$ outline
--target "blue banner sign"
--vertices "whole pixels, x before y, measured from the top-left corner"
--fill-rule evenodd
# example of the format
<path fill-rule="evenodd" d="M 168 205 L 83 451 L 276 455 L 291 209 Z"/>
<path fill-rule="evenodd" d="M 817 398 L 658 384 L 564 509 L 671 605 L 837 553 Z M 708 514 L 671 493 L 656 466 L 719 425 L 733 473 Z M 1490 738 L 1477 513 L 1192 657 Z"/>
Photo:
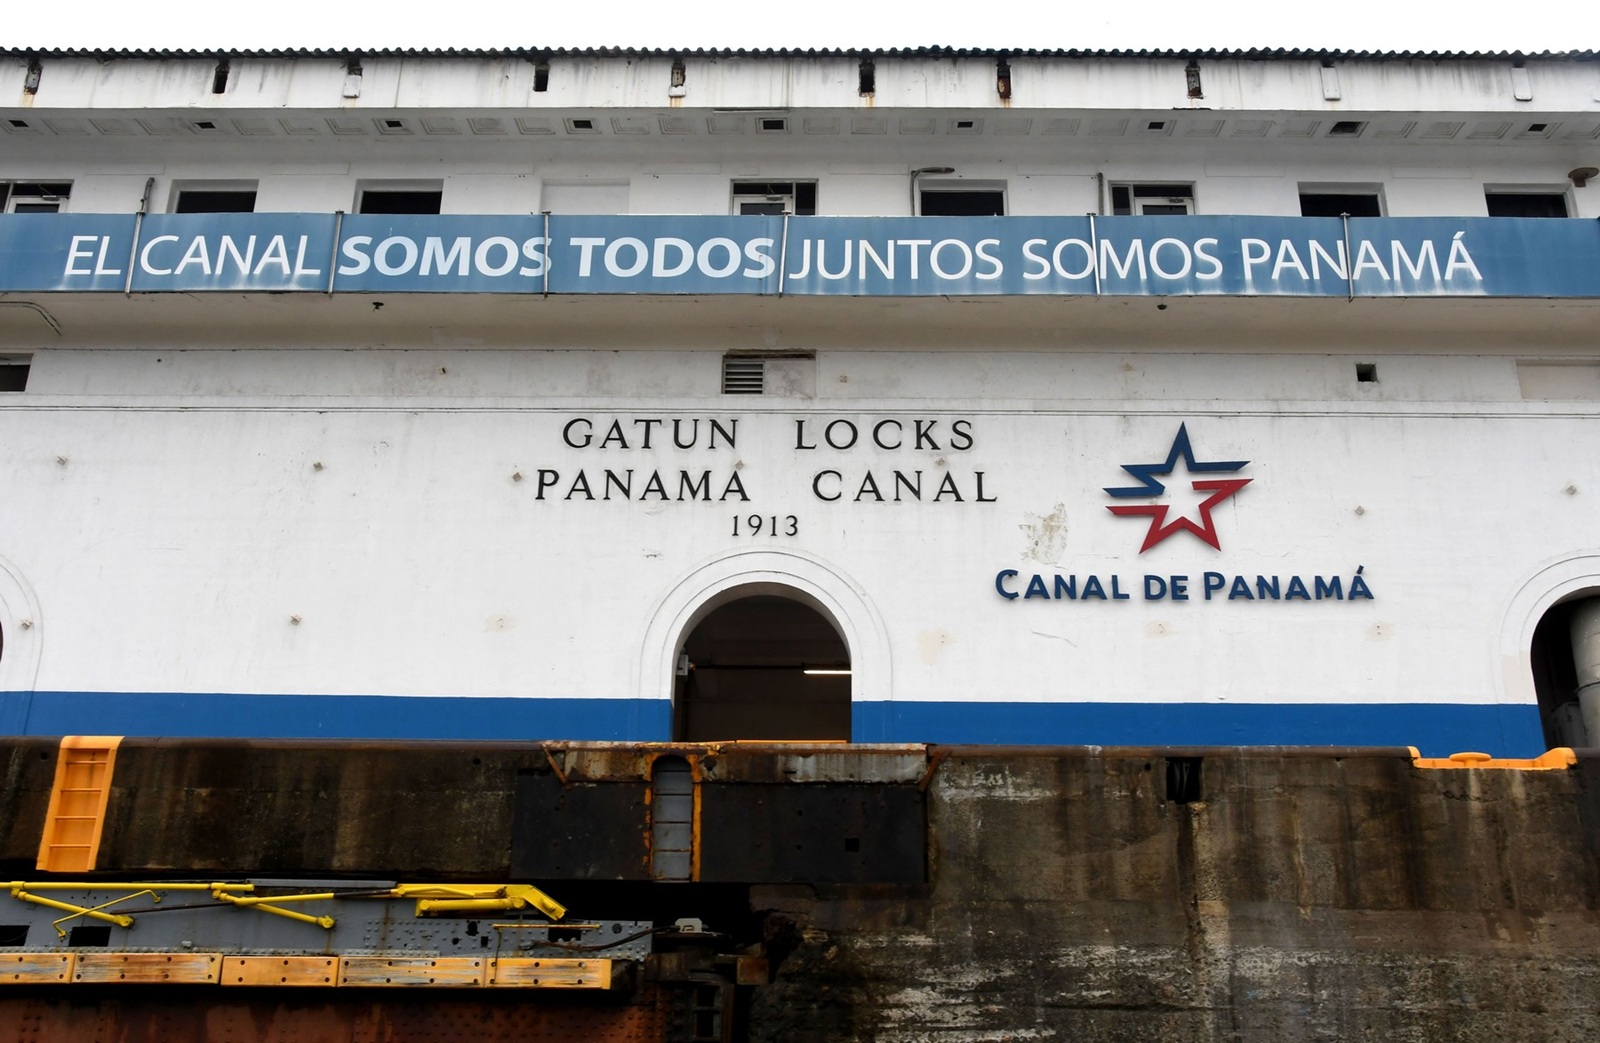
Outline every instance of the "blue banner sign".
<path fill-rule="evenodd" d="M 906 296 L 1103 295 L 1600 297 L 1600 222 L 1575 219 L 1451 218 L 1314 218 L 1230 216 L 911 218 L 732 216 L 355 215 L 295 214 L 148 215 L 32 214 L 0 216 L 0 291 L 483 293 Z"/>

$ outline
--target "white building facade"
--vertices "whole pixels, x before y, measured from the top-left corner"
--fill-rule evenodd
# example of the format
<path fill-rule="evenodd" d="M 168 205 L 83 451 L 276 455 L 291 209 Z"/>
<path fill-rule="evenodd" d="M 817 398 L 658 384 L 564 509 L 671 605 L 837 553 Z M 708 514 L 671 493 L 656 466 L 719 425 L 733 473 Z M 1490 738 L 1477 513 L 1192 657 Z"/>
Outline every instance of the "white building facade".
<path fill-rule="evenodd" d="M 1515 56 L 1270 53 L 919 52 L 0 54 L 0 458 L 0 727 L 11 733 L 620 740 L 814 739 L 1123 745 L 1400 745 L 1511 756 L 1600 741 L 1600 704 L 1585 711 L 1584 684 L 1600 680 L 1600 423 L 1600 58 L 1590 54 Z"/>

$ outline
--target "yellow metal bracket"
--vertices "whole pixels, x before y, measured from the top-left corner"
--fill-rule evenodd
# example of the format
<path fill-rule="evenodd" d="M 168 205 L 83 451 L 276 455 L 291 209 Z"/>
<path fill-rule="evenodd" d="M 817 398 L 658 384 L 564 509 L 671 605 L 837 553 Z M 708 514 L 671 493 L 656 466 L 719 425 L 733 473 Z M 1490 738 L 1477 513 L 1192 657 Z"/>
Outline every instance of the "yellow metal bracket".
<path fill-rule="evenodd" d="M 416 916 L 441 912 L 505 911 L 533 907 L 553 920 L 560 920 L 566 913 L 566 907 L 534 886 L 525 884 L 450 885 L 432 884 L 399 884 L 388 893 L 394 897 L 416 899 Z"/>
<path fill-rule="evenodd" d="M 1577 759 L 1573 749 L 1562 747 L 1554 748 L 1536 758 L 1526 759 L 1495 758 L 1488 754 L 1479 752 L 1463 752 L 1454 754 L 1446 758 L 1424 758 L 1416 747 L 1409 747 L 1414 767 L 1429 769 L 1496 769 L 1519 770 L 1557 770 L 1566 769 L 1576 765 Z"/>
<path fill-rule="evenodd" d="M 254 908 L 266 913 L 318 926 L 331 931 L 336 925 L 335 918 L 328 915 L 316 916 L 289 909 L 279 908 L 280 904 L 334 899 L 340 896 L 333 892 L 308 893 L 270 896 L 237 896 L 220 889 L 212 891 L 212 898 L 242 908 Z"/>
<path fill-rule="evenodd" d="M 173 890 L 185 891 L 210 890 L 216 897 L 220 891 L 248 891 L 254 888 L 251 884 L 136 883 L 122 884 L 46 881 L 33 882 L 13 881 L 8 886 L 11 896 L 17 900 L 67 912 L 71 914 L 52 923 L 59 937 L 66 938 L 67 933 L 60 924 L 80 917 L 98 920 L 128 929 L 134 926 L 134 917 L 125 914 L 104 912 L 108 908 L 137 897 L 148 895 L 153 903 L 160 903 L 163 892 Z M 80 892 L 123 892 L 117 897 L 96 906 L 83 906 L 46 897 L 34 892 L 50 890 Z"/>

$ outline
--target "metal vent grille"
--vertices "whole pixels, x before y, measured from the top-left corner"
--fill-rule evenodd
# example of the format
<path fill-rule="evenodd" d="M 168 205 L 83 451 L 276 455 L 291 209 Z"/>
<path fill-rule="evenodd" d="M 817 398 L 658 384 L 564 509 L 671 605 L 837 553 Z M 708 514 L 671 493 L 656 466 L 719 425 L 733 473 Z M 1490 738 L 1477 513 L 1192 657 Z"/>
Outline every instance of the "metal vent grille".
<path fill-rule="evenodd" d="M 760 358 L 747 358 L 725 357 L 723 361 L 722 380 L 722 394 L 735 394 L 758 395 L 763 393 L 764 385 L 765 360 Z"/>

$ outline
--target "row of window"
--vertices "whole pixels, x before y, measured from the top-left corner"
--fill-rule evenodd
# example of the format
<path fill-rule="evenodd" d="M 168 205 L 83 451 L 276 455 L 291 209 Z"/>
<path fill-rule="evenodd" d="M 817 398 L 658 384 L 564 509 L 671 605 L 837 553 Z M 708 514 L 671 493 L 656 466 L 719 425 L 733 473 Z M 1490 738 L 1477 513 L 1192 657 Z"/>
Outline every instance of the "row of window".
<path fill-rule="evenodd" d="M 1140 184 L 1111 186 L 1112 213 L 1118 215 L 1181 215 L 1195 213 L 1193 188 L 1185 184 Z M 1331 188 L 1299 191 L 1301 217 L 1383 217 L 1380 194 L 1372 190 L 1353 191 Z M 1488 216 L 1495 217 L 1563 218 L 1570 215 L 1564 192 L 1488 189 L 1485 194 Z"/>
<path fill-rule="evenodd" d="M 917 183 L 918 213 L 924 216 L 1002 216 L 1007 212 L 1004 182 L 935 181 Z M 732 213 L 744 215 L 817 214 L 817 183 L 813 181 L 736 181 L 732 183 Z M 1112 214 L 1118 215 L 1184 215 L 1196 213 L 1193 184 L 1176 183 L 1111 184 L 1109 189 Z M 1558 191 L 1487 189 L 1485 195 L 1489 217 L 1564 218 L 1570 216 L 1566 193 Z M 1374 190 L 1343 190 L 1336 188 L 1300 190 L 1301 217 L 1382 217 L 1380 194 Z M 358 195 L 356 212 L 366 214 L 439 214 L 443 189 L 406 187 L 402 188 L 363 188 Z M 179 188 L 171 210 L 177 213 L 235 213 L 255 211 L 257 193 L 254 187 L 230 185 L 219 187 Z M 47 182 L 0 182 L 0 210 L 11 213 L 37 213 L 61 211 L 70 195 L 70 183 Z"/>
<path fill-rule="evenodd" d="M 180 188 L 175 195 L 172 208 L 173 213 L 246 213 L 255 211 L 257 190 L 247 185 L 228 184 L 220 187 Z M 0 182 L 0 213 L 52 213 L 64 210 L 70 196 L 71 184 L 63 182 Z M 436 214 L 440 212 L 442 189 L 372 188 L 360 191 L 357 212 L 369 214 Z"/>

